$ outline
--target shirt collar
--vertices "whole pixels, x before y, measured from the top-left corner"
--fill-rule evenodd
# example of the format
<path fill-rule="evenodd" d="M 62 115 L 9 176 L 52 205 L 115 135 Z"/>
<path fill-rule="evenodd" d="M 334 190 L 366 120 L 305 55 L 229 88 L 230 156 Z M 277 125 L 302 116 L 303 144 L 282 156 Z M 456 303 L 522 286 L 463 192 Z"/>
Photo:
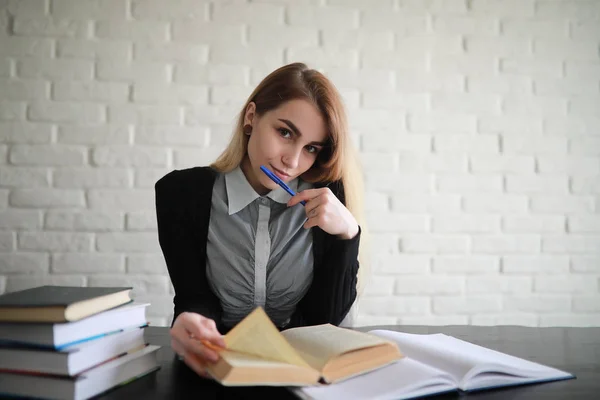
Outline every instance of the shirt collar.
<path fill-rule="evenodd" d="M 257 194 L 249 183 L 239 165 L 233 170 L 225 174 L 225 184 L 227 193 L 228 205 L 228 211 L 229 215 L 233 215 L 241 210 L 261 196 Z M 279 187 L 269 192 L 266 196 L 278 203 L 286 204 L 291 197 L 283 188 Z M 298 182 L 298 177 L 287 184 L 295 192 L 297 192 Z"/>

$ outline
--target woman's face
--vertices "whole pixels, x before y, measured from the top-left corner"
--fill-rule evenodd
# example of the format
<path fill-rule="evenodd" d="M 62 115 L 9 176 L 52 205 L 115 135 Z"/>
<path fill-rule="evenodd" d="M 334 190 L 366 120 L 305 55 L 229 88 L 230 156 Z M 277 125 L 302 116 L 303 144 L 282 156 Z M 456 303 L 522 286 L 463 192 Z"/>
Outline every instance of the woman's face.
<path fill-rule="evenodd" d="M 252 131 L 249 138 L 247 155 L 243 161 L 241 167 L 250 184 L 258 194 L 263 195 L 276 188 L 276 184 L 259 169 L 261 165 L 267 167 L 286 183 L 303 174 L 312 166 L 327 139 L 326 127 L 323 117 L 317 108 L 306 100 L 291 100 L 274 109 L 259 116 L 255 111 L 255 103 L 250 103 L 246 111 L 244 125 L 248 124 L 252 125 Z"/>

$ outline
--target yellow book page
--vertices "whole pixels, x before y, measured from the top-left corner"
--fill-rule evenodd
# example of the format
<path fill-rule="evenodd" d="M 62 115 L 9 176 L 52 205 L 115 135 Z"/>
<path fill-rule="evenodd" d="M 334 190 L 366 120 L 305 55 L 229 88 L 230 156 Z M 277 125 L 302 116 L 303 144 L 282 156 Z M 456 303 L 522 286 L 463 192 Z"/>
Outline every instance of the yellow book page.
<path fill-rule="evenodd" d="M 297 350 L 309 363 L 314 368 L 321 370 L 329 360 L 337 356 L 350 351 L 382 344 L 387 343 L 387 341 L 374 335 L 339 327 L 329 324 L 296 328 L 285 330 L 282 334 L 291 346 Z"/>
<path fill-rule="evenodd" d="M 228 350 L 236 351 L 242 353 L 249 354 L 269 360 L 282 362 L 304 367 L 311 367 L 294 349 L 286 340 L 275 326 L 261 307 L 258 307 L 234 327 L 224 338 Z"/>

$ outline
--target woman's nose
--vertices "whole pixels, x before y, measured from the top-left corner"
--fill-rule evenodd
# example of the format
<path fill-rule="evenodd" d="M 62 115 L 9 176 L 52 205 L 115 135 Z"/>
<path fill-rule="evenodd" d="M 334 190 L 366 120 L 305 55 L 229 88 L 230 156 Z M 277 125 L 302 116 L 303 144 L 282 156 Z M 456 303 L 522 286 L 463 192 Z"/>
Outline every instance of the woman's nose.
<path fill-rule="evenodd" d="M 285 167 L 292 169 L 297 167 L 299 163 L 299 159 L 301 154 L 301 149 L 299 150 L 295 149 L 291 149 L 284 154 L 282 158 L 282 162 L 287 166 Z"/>

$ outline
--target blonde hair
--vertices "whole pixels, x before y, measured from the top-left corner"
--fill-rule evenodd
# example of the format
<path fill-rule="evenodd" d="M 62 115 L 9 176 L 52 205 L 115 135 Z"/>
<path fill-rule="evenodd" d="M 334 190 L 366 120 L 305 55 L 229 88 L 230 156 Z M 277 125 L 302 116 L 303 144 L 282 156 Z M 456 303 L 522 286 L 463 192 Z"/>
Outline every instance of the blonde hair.
<path fill-rule="evenodd" d="M 227 147 L 211 167 L 221 172 L 228 172 L 239 166 L 247 153 L 248 137 L 243 131 L 244 117 L 249 104 L 254 101 L 256 108 L 256 114 L 260 115 L 277 108 L 284 103 L 291 100 L 302 99 L 309 101 L 322 113 L 327 129 L 328 135 L 327 144 L 320 153 L 312 167 L 301 176 L 303 180 L 313 183 L 323 183 L 341 181 L 344 189 L 345 205 L 355 218 L 361 227 L 361 238 L 359 250 L 360 266 L 358 276 L 357 293 L 362 294 L 369 272 L 366 252 L 368 239 L 364 210 L 364 191 L 362 174 L 357 153 L 350 140 L 346 114 L 340 94 L 332 83 L 321 73 L 313 69 L 309 69 L 304 63 L 293 63 L 281 67 L 272 72 L 260 82 L 248 98 L 237 119 L 231 140 Z"/>

